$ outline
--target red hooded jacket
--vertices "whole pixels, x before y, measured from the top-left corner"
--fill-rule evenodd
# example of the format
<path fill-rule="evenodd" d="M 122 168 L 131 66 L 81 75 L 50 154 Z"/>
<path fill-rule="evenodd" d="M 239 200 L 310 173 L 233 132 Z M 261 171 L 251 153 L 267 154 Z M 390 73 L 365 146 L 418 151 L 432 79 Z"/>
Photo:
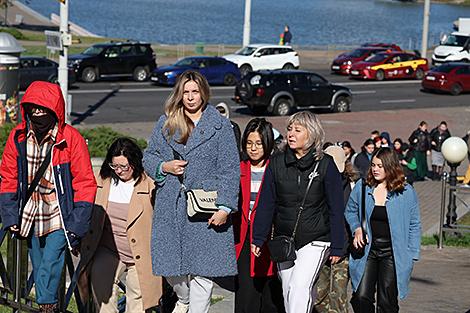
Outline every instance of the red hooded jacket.
<path fill-rule="evenodd" d="M 235 242 L 236 256 L 238 260 L 248 233 L 248 216 L 250 208 L 251 182 L 251 166 L 249 161 L 242 161 L 240 164 L 240 171 L 241 175 L 240 186 L 239 211 L 235 214 L 233 222 L 235 231 Z M 255 258 L 254 254 L 250 252 L 250 271 L 251 277 L 263 277 L 275 275 L 275 269 L 274 264 L 270 259 L 269 251 L 265 243 L 261 249 L 261 255 Z M 251 224 L 253 225 L 256 215 L 256 210 L 260 194 L 259 191 L 251 213 Z M 251 246 L 252 238 L 252 227 L 251 225 L 249 238 Z M 270 162 L 268 161 L 266 165 Z"/>
<path fill-rule="evenodd" d="M 8 228 L 13 225 L 19 225 L 21 218 L 19 214 L 21 203 L 25 201 L 25 197 L 28 186 L 27 175 L 26 144 L 28 125 L 27 119 L 24 109 L 25 104 L 33 104 L 44 107 L 55 113 L 58 121 L 58 134 L 52 150 L 51 162 L 53 167 L 54 181 L 60 210 L 64 223 L 64 230 L 72 232 L 80 237 L 85 235 L 89 227 L 91 213 L 96 191 L 96 182 L 92 170 L 90 158 L 85 140 L 76 129 L 69 125 L 65 124 L 65 104 L 60 87 L 56 84 L 40 81 L 36 81 L 31 84 L 24 94 L 20 106 L 22 117 L 22 123 L 15 127 L 10 134 L 5 147 L 0 168 L 1 181 L 0 190 L 0 212 L 4 229 Z M 73 238 L 68 236 L 69 247 Z"/>

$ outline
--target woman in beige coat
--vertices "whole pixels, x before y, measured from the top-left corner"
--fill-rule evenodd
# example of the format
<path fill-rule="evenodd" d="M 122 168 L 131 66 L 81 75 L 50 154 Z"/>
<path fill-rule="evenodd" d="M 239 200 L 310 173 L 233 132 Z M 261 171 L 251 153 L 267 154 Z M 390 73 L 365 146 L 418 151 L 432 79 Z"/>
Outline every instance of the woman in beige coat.
<path fill-rule="evenodd" d="M 79 289 L 83 300 L 87 301 L 90 289 L 98 312 L 118 312 L 117 303 L 119 292 L 118 281 L 125 281 L 126 289 L 126 312 L 143 312 L 157 305 L 162 294 L 162 278 L 153 275 L 151 265 L 150 239 L 153 208 L 153 201 L 154 183 L 144 172 L 142 164 L 142 153 L 140 149 L 132 140 L 125 138 L 119 138 L 110 147 L 97 179 L 98 186 L 91 226 L 89 233 L 82 243 L 82 254 L 80 263 L 81 271 L 79 282 Z"/>

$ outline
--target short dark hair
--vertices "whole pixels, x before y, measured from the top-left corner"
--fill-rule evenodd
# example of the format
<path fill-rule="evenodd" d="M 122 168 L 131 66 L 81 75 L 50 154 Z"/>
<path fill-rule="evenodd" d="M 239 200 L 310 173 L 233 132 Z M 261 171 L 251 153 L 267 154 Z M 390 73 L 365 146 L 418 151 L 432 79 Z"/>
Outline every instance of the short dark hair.
<path fill-rule="evenodd" d="M 264 153 L 263 158 L 264 161 L 268 160 L 274 148 L 274 136 L 272 128 L 272 124 L 264 118 L 255 118 L 249 121 L 245 129 L 241 140 L 242 150 L 242 160 L 248 160 L 247 147 L 246 145 L 249 134 L 253 132 L 257 132 L 260 135 Z"/>
<path fill-rule="evenodd" d="M 143 154 L 140 148 L 133 139 L 124 137 L 122 137 L 115 140 L 111 145 L 108 150 L 104 161 L 101 167 L 99 175 L 103 179 L 111 178 L 116 184 L 119 180 L 119 178 L 112 168 L 108 165 L 112 162 L 113 157 L 123 156 L 126 157 L 130 166 L 133 170 L 132 178 L 136 181 L 135 186 L 143 179 L 144 170 L 142 162 Z"/>
<path fill-rule="evenodd" d="M 427 123 L 427 122 L 423 120 L 423 121 L 420 122 L 419 126 L 421 126 L 421 127 L 428 124 Z"/>
<path fill-rule="evenodd" d="M 447 128 L 447 124 L 446 121 L 441 121 L 439 125 L 445 125 Z"/>

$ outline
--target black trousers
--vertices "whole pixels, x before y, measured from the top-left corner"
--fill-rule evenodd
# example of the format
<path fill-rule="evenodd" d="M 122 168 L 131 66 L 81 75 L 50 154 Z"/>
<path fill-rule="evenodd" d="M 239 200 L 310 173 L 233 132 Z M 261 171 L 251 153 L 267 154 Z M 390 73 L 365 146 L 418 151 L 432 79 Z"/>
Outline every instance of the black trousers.
<path fill-rule="evenodd" d="M 353 295 L 351 302 L 353 309 L 355 313 L 375 313 L 375 294 L 377 290 L 377 313 L 394 313 L 399 311 L 398 298 L 398 293 L 396 275 L 394 260 L 390 241 L 377 239 L 372 244 L 367 261 L 364 273 L 360 284 L 357 290 Z"/>
<path fill-rule="evenodd" d="M 235 295 L 235 313 L 281 313 L 285 312 L 283 303 L 282 286 L 277 276 L 267 277 L 250 277 L 250 247 L 249 240 L 247 237 L 238 260 L 238 282 Z"/>

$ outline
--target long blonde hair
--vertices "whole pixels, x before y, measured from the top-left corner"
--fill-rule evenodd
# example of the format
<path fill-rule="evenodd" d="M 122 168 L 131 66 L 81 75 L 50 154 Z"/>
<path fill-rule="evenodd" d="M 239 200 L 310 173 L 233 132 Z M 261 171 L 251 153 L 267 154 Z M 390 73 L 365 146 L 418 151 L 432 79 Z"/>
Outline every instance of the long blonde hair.
<path fill-rule="evenodd" d="M 300 125 L 306 128 L 308 135 L 306 150 L 309 151 L 313 149 L 316 154 L 317 159 L 320 159 L 323 155 L 323 149 L 322 149 L 325 138 L 325 133 L 322 125 L 320 121 L 316 115 L 309 111 L 302 111 L 294 114 L 289 117 L 287 123 L 287 127 L 288 127 L 295 123 Z"/>
<path fill-rule="evenodd" d="M 172 91 L 165 104 L 165 114 L 167 117 L 162 129 L 166 132 L 167 139 L 172 138 L 177 133 L 179 133 L 178 143 L 186 144 L 187 141 L 194 127 L 194 124 L 190 118 L 186 116 L 184 110 L 183 99 L 184 87 L 187 82 L 194 81 L 198 86 L 202 101 L 202 109 L 204 110 L 210 98 L 210 90 L 209 85 L 205 77 L 198 72 L 192 70 L 188 70 L 180 74 Z"/>

